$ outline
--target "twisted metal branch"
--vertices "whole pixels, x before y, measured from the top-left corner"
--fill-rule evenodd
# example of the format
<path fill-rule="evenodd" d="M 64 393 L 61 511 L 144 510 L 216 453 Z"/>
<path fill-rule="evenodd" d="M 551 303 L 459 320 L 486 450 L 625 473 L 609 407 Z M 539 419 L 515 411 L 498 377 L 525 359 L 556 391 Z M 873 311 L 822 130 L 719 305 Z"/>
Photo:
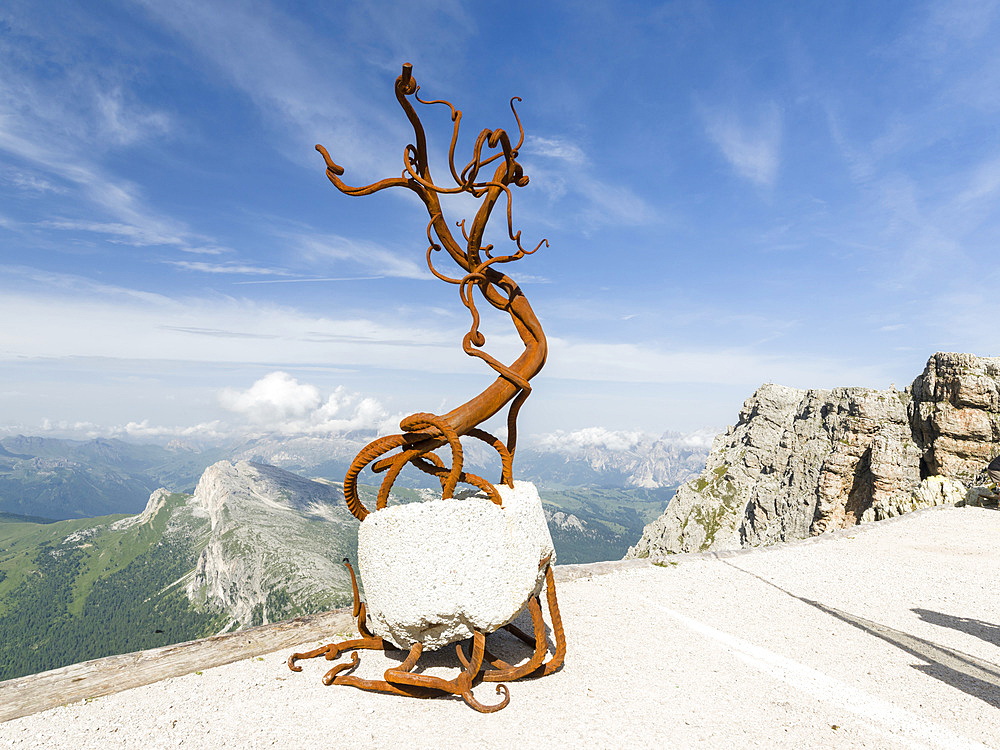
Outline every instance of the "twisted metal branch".
<path fill-rule="evenodd" d="M 339 191 L 352 196 L 369 195 L 393 186 L 409 189 L 421 200 L 428 212 L 426 263 L 432 274 L 446 283 L 457 285 L 461 302 L 471 315 L 471 325 L 461 344 L 466 354 L 481 359 L 499 375 L 486 390 L 442 416 L 418 411 L 400 422 L 403 433 L 379 438 L 363 448 L 351 464 L 344 481 L 344 495 L 351 512 L 362 521 L 369 513 L 360 500 L 357 488 L 359 474 L 367 465 L 377 472 L 386 471 L 376 502 L 376 510 L 385 507 L 395 479 L 408 463 L 441 479 L 443 498 L 451 497 L 458 483 L 472 484 L 499 504 L 499 494 L 490 482 L 462 470 L 463 456 L 460 438 L 468 436 L 487 442 L 497 450 L 501 461 L 501 482 L 512 487 L 512 460 L 516 445 L 516 420 L 520 407 L 531 391 L 530 379 L 539 373 L 546 360 L 547 344 L 540 324 L 518 285 L 496 267 L 524 258 L 548 243 L 544 238 L 530 251 L 521 245 L 521 232 L 513 227 L 511 186 L 524 187 L 529 181 L 517 159 L 525 133 L 512 98 L 509 104 L 518 128 L 518 140 L 515 146 L 504 129 L 482 129 L 476 140 L 470 161 L 459 171 L 454 161 L 463 113 L 447 100 L 421 100 L 411 64 L 404 64 L 394 87 L 395 96 L 412 127 L 415 141 L 404 148 L 401 177 L 384 179 L 368 185 L 350 186 L 341 179 L 344 171 L 321 145 L 315 146 L 326 162 L 328 179 Z M 429 168 L 426 134 L 409 96 L 422 105 L 447 105 L 453 123 L 447 163 L 454 186 L 435 183 Z M 480 315 L 474 291 L 493 308 L 509 315 L 525 349 L 512 364 L 504 364 L 482 350 L 487 340 L 479 329 Z M 461 229 L 464 247 L 452 234 L 441 207 L 439 196 L 466 193 L 482 201 L 468 228 L 464 218 L 454 224 Z M 516 248 L 511 254 L 493 254 L 493 245 L 482 243 L 486 226 L 501 195 L 505 201 L 507 235 Z M 477 427 L 495 415 L 508 405 L 506 446 Z M 462 271 L 456 278 L 439 271 L 431 256 L 444 250 Z M 446 445 L 451 449 L 451 466 L 444 465 L 434 451 Z M 481 169 L 496 164 L 491 177 L 480 179 Z"/>

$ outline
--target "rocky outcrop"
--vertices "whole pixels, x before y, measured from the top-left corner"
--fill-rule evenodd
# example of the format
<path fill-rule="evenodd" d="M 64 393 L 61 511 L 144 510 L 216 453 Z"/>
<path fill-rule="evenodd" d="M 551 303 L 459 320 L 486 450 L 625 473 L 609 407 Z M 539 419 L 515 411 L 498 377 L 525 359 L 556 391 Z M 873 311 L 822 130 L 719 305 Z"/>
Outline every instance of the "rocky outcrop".
<path fill-rule="evenodd" d="M 1000 358 L 984 358 L 966 354 L 938 353 L 931 357 L 923 373 L 905 391 L 856 388 L 803 390 L 770 384 L 763 385 L 744 403 L 737 424 L 715 439 L 703 474 L 681 487 L 662 516 L 646 527 L 642 539 L 626 556 L 641 557 L 657 554 L 756 546 L 805 537 L 867 521 L 876 520 L 959 496 L 1000 449 Z M 944 480 L 961 483 L 962 491 Z"/>
<path fill-rule="evenodd" d="M 967 354 L 938 354 L 931 357 L 922 375 L 916 379 L 911 387 L 914 401 L 912 420 L 915 441 L 923 447 L 924 473 L 952 477 L 968 482 L 975 479 L 992 457 L 997 456 L 1000 437 L 1000 358 L 982 358 Z"/>
<path fill-rule="evenodd" d="M 224 460 L 206 469 L 198 484 L 191 503 L 208 514 L 211 522 L 210 536 L 198 560 L 197 567 L 186 589 L 193 602 L 225 611 L 234 623 L 244 626 L 276 621 L 299 614 L 342 606 L 350 602 L 350 581 L 340 559 L 356 554 L 356 521 L 346 507 L 340 487 L 311 481 L 272 466 L 241 461 L 233 463 Z"/>
<path fill-rule="evenodd" d="M 132 516 L 128 516 L 111 524 L 110 528 L 114 530 L 120 530 L 151 523 L 155 517 L 166 505 L 168 499 L 173 493 L 164 488 L 159 488 L 151 494 L 144 509 L 140 514 Z"/>

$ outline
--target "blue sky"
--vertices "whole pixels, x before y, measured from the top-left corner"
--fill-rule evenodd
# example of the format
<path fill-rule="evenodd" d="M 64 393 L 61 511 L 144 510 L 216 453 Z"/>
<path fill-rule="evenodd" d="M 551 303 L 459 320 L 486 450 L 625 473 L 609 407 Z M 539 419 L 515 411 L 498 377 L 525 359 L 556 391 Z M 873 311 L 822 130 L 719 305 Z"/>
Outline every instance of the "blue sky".
<path fill-rule="evenodd" d="M 527 137 L 519 159 L 532 182 L 514 193 L 514 223 L 531 245 L 546 237 L 551 245 L 509 267 L 542 321 L 550 342 L 549 361 L 521 415 L 525 433 L 689 430 L 732 423 L 744 398 L 765 381 L 807 388 L 907 385 L 937 349 L 997 356 L 997 299 L 1000 292 L 1000 9 L 996 2 L 882 3 L 675 2 L 424 3 L 117 1 L 75 3 L 8 0 L 0 8 L 0 423 L 7 432 L 205 437 L 257 430 L 326 434 L 365 425 L 389 429 L 402 413 L 451 409 L 490 383 L 492 372 L 460 351 L 468 320 L 454 288 L 431 277 L 424 266 L 426 213 L 406 191 L 349 199 L 330 186 L 314 144 L 324 143 L 354 185 L 399 174 L 411 133 L 391 89 L 402 62 L 412 62 L 423 97 L 451 99 L 465 114 L 457 161 L 465 162 L 482 127 L 516 129 L 507 102 L 516 94 Z M 444 175 L 451 121 L 441 106 L 422 109 L 436 175 Z M 486 322 L 487 350 L 509 362 L 520 352 L 508 320 Z M 459 201 L 452 222 L 475 207 Z"/>

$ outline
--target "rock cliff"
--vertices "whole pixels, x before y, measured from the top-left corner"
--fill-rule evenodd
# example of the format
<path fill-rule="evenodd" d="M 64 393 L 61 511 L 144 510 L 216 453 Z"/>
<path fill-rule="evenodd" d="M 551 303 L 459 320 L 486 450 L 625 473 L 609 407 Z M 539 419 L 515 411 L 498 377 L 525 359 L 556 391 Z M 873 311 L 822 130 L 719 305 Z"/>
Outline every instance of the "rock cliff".
<path fill-rule="evenodd" d="M 858 388 L 803 390 L 772 384 L 762 385 L 743 405 L 737 424 L 715 439 L 703 474 L 681 487 L 662 516 L 646 527 L 643 536 L 627 557 L 756 546 L 805 537 L 964 497 L 966 486 L 982 482 L 981 472 L 992 457 L 1000 453 L 1000 358 L 985 358 L 968 354 L 938 353 L 930 358 L 923 372 L 905 391 Z"/>
<path fill-rule="evenodd" d="M 345 555 L 356 558 L 356 520 L 346 507 L 340 487 L 308 480 L 266 464 L 221 461 L 206 469 L 197 486 L 191 502 L 206 511 L 211 521 L 210 535 L 186 589 L 192 601 L 225 611 L 234 623 L 245 626 L 281 620 L 301 613 L 320 611 L 350 603 L 350 582 L 341 560 Z"/>

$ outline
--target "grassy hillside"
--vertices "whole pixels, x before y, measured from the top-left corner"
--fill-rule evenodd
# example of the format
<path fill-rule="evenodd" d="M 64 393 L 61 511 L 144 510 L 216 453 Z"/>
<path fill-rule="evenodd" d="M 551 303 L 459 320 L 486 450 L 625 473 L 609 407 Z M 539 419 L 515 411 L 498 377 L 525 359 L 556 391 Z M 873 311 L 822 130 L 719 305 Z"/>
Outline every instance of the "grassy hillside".
<path fill-rule="evenodd" d="M 645 525 L 661 515 L 674 493 L 675 489 L 637 489 L 576 488 L 561 490 L 540 489 L 540 495 L 549 520 L 549 527 L 559 564 L 572 564 L 621 559 L 630 547 L 640 539 Z M 579 524 L 570 519 L 556 515 L 558 513 L 578 519 Z"/>
<path fill-rule="evenodd" d="M 211 634 L 221 626 L 219 615 L 198 611 L 190 605 L 179 579 L 191 571 L 207 538 L 208 521 L 189 512 L 185 505 L 186 495 L 171 495 L 153 517 L 131 525 L 116 516 L 42 524 L 0 519 L 0 679 L 6 679 L 106 655 L 150 648 Z"/>

